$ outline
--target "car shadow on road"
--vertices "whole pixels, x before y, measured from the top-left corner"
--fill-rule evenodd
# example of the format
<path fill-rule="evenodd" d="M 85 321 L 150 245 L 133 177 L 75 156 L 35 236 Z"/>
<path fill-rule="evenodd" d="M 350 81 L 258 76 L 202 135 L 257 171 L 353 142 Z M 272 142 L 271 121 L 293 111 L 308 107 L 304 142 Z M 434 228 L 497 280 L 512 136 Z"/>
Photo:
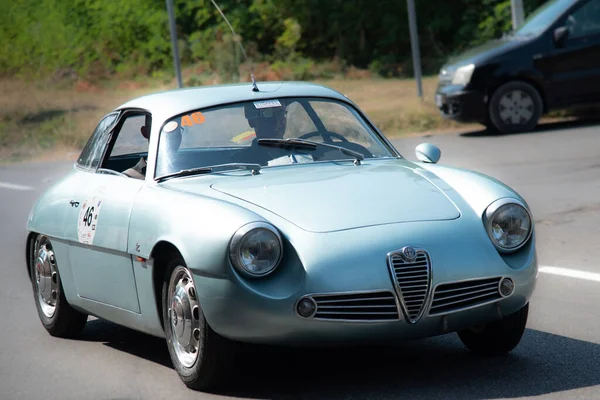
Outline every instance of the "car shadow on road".
<path fill-rule="evenodd" d="M 240 357 L 225 390 L 212 392 L 217 395 L 248 398 L 293 399 L 305 398 L 316 399 L 365 398 L 392 399 L 402 398 L 487 399 L 535 396 L 600 385 L 600 376 L 596 368 L 600 361 L 600 345 L 540 331 L 528 329 L 519 347 L 508 356 L 497 358 L 479 358 L 464 348 L 455 334 L 428 339 L 404 342 L 391 346 L 348 347 L 332 349 L 285 349 L 267 346 L 243 346 Z M 173 368 L 164 340 L 146 335 L 99 320 L 90 322 L 82 334 L 81 340 L 99 341 L 109 347 Z M 173 380 L 178 378 L 173 370 Z"/>
<path fill-rule="evenodd" d="M 492 133 L 485 129 L 460 133 L 459 136 L 468 138 L 483 137 L 495 137 L 515 135 L 524 135 L 544 133 L 569 129 L 592 127 L 600 125 L 600 117 L 587 117 L 573 120 L 554 122 L 550 122 L 540 123 L 534 130 L 521 133 L 512 133 L 508 134 Z"/>

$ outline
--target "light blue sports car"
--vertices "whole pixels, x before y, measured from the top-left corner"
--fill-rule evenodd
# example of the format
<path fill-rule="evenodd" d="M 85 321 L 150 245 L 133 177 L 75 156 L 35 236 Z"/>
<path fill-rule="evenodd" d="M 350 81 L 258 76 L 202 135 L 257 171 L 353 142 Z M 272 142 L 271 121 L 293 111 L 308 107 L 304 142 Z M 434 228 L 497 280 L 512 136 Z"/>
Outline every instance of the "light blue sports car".
<path fill-rule="evenodd" d="M 502 183 L 476 172 L 437 165 L 441 150 L 427 142 L 415 148 L 419 162 L 406 161 L 351 99 L 327 87 L 305 83 L 254 83 L 183 89 L 153 94 L 127 102 L 102 118 L 69 174 L 49 189 L 32 208 L 27 224 L 27 266 L 41 323 L 52 336 L 72 337 L 83 329 L 89 314 L 166 340 L 172 362 L 182 381 L 192 389 L 205 390 L 225 381 L 240 342 L 291 346 L 316 346 L 404 340 L 456 332 L 470 350 L 485 356 L 509 353 L 520 341 L 527 322 L 528 306 L 538 276 L 532 213 L 523 198 Z"/>

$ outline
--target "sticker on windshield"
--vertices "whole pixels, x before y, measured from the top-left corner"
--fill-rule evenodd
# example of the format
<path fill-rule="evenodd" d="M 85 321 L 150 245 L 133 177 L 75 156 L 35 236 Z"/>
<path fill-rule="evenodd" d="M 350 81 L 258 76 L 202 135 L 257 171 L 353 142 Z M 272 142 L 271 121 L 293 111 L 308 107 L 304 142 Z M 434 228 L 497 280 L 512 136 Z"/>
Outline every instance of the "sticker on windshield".
<path fill-rule="evenodd" d="M 232 138 L 231 141 L 235 143 L 238 143 L 252 139 L 256 137 L 256 133 L 252 130 L 253 131 L 246 131 Z"/>
<path fill-rule="evenodd" d="M 205 116 L 200 112 L 196 112 L 189 115 L 183 116 L 181 120 L 181 125 L 182 127 L 187 126 L 192 126 L 196 124 L 201 124 L 205 122 Z"/>
<path fill-rule="evenodd" d="M 175 121 L 171 121 L 164 126 L 163 131 L 168 133 L 173 131 L 178 127 L 178 123 Z"/>
<path fill-rule="evenodd" d="M 267 100 L 265 101 L 260 101 L 254 102 L 255 108 L 258 109 L 269 108 L 280 107 L 282 106 L 279 100 Z"/>
<path fill-rule="evenodd" d="M 80 211 L 77 225 L 78 239 L 80 243 L 88 244 L 92 244 L 95 236 L 102 200 L 96 196 L 91 199 L 86 199 L 83 203 Z"/>

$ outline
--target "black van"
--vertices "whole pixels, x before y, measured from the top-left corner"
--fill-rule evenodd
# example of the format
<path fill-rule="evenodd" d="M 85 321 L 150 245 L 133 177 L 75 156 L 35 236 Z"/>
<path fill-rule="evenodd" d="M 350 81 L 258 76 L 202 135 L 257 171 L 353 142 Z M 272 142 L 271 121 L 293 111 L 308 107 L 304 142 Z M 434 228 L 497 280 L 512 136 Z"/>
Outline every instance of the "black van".
<path fill-rule="evenodd" d="M 515 32 L 472 49 L 450 60 L 441 70 L 435 100 L 443 116 L 463 122 L 478 122 L 487 126 L 489 130 L 504 133 L 524 132 L 533 129 L 537 124 L 541 115 L 551 110 L 575 105 L 600 101 L 600 0 L 550 0 L 530 15 Z"/>

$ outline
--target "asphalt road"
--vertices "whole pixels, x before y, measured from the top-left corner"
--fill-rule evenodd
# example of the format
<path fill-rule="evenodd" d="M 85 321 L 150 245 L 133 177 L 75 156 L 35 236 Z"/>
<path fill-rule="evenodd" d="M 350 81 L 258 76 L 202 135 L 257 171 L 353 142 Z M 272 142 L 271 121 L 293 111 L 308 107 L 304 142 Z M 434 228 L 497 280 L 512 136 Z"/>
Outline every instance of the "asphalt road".
<path fill-rule="evenodd" d="M 91 320 L 78 340 L 63 340 L 50 337 L 39 323 L 24 266 L 25 223 L 30 208 L 38 194 L 70 168 L 71 162 L 31 163 L 0 167 L 0 244 L 2 283 L 0 294 L 0 399 L 207 399 L 211 398 L 364 399 L 434 398 L 453 399 L 489 399 L 537 397 L 545 399 L 568 398 L 573 399 L 600 398 L 600 313 L 597 306 L 600 302 L 600 155 L 600 126 L 552 125 L 527 134 L 491 137 L 478 133 L 406 138 L 393 142 L 407 158 L 414 160 L 414 146 L 425 141 L 439 145 L 442 150 L 441 163 L 477 170 L 504 181 L 519 191 L 532 206 L 537 224 L 539 262 L 542 268 L 537 289 L 531 304 L 528 328 L 519 347 L 509 357 L 491 360 L 478 359 L 465 350 L 455 335 L 399 344 L 391 348 L 363 348 L 358 350 L 312 351 L 277 351 L 261 348 L 250 351 L 240 365 L 230 392 L 210 394 L 194 392 L 185 388 L 172 368 L 164 342 L 99 320 Z"/>

